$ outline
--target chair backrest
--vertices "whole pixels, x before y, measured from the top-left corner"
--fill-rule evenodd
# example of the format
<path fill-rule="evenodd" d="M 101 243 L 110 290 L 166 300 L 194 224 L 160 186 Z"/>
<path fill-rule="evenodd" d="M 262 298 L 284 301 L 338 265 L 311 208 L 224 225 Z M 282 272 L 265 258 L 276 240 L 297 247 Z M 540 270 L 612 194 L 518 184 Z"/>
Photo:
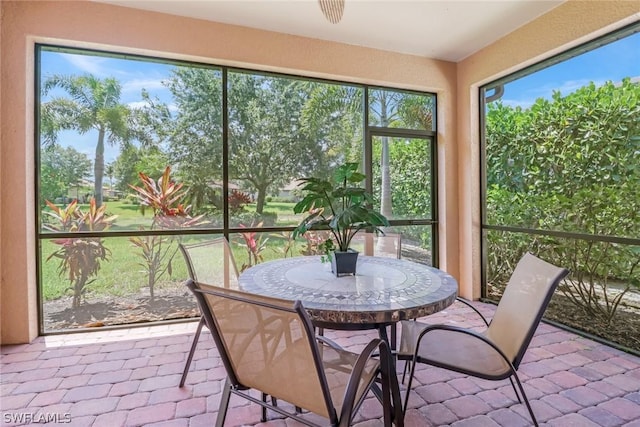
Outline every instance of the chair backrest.
<path fill-rule="evenodd" d="M 557 267 L 527 252 L 519 261 L 507 284 L 486 334 L 505 354 L 517 369 L 552 296 L 560 281 L 569 273 L 566 269 Z"/>
<path fill-rule="evenodd" d="M 354 243 L 362 241 L 364 246 L 363 251 L 364 255 L 394 258 L 401 259 L 401 235 L 389 233 L 381 234 L 362 232 L 358 232 L 354 238 Z"/>
<path fill-rule="evenodd" d="M 238 272 L 234 257 L 226 238 L 221 237 L 210 240 L 191 244 L 180 244 L 179 246 L 185 260 L 188 269 L 189 277 L 194 281 L 227 288 L 238 289 Z"/>
<path fill-rule="evenodd" d="M 337 412 L 333 405 L 311 323 L 306 312 L 299 301 L 291 301 L 265 297 L 236 290 L 214 287 L 188 280 L 187 285 L 196 296 L 212 334 L 231 383 L 235 386 L 253 388 L 328 418 L 334 423 L 337 419 Z"/>

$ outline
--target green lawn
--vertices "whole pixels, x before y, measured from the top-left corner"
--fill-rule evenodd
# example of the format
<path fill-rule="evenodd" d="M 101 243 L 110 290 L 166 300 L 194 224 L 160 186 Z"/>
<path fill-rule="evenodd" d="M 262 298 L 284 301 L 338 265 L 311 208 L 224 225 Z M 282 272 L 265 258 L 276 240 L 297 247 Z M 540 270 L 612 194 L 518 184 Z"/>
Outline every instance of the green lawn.
<path fill-rule="evenodd" d="M 140 292 L 141 288 L 147 287 L 148 277 L 141 255 L 141 249 L 133 245 L 128 237 L 107 237 L 102 240 L 110 252 L 108 261 L 101 262 L 98 276 L 90 278 L 91 282 L 86 285 L 87 292 L 103 295 L 121 296 Z M 70 283 L 66 272 L 60 277 L 58 270 L 61 259 L 56 258 L 46 259 L 60 247 L 51 240 L 42 240 L 42 261 L 41 265 L 42 295 L 44 300 L 51 300 L 69 294 Z M 143 227 L 149 231 L 152 221 L 152 213 L 148 209 L 143 216 L 139 206 L 119 201 L 105 201 L 108 215 L 118 215 L 110 230 L 137 230 Z M 178 238 L 176 236 L 169 245 L 167 260 L 171 258 L 171 275 L 165 273 L 155 285 L 156 289 L 168 286 L 178 286 L 187 276 L 187 269 L 181 254 L 177 249 Z M 262 234 L 264 248 L 260 254 L 264 261 L 283 257 L 284 238 L 280 233 L 267 233 Z M 295 225 L 299 221 L 293 213 L 293 203 L 279 202 L 269 202 L 265 208 L 265 212 L 275 212 L 278 216 L 278 225 Z M 241 235 L 237 234 L 231 237 L 231 244 L 239 269 L 243 265 L 248 265 L 249 257 Z M 210 238 L 206 236 L 184 236 L 181 241 L 188 242 Z M 299 255 L 303 243 L 299 241 L 292 254 Z M 248 205 L 246 210 L 255 212 L 255 205 Z M 80 205 L 83 211 L 87 210 L 88 204 Z"/>
<path fill-rule="evenodd" d="M 297 225 L 302 218 L 302 214 L 293 214 L 293 207 L 296 203 L 286 202 L 268 202 L 264 209 L 265 212 L 275 212 L 278 216 L 278 225 Z M 250 205 L 252 210 L 255 210 L 255 206 Z"/>
<path fill-rule="evenodd" d="M 149 208 L 143 213 L 139 205 L 127 204 L 121 201 L 112 201 L 105 203 L 108 215 L 117 215 L 113 228 L 114 230 L 121 229 L 123 230 L 138 229 L 142 226 L 146 228 L 150 227 L 153 219 L 153 213 Z"/>
<path fill-rule="evenodd" d="M 294 226 L 299 223 L 303 216 L 300 214 L 294 214 L 293 209 L 295 203 L 291 202 L 275 202 L 267 202 L 263 210 L 266 213 L 275 213 L 277 216 L 277 221 L 276 225 L 281 226 Z M 250 212 L 255 212 L 256 208 L 256 204 L 248 204 L 245 209 Z"/>
<path fill-rule="evenodd" d="M 136 293 L 142 288 L 147 286 L 147 276 L 141 255 L 141 249 L 135 246 L 125 237 L 104 238 L 104 244 L 110 251 L 109 260 L 101 263 L 98 275 L 93 282 L 87 285 L 88 291 L 92 293 L 119 296 Z M 67 289 L 71 285 L 66 275 L 60 276 L 57 271 L 61 259 L 55 258 L 47 259 L 51 253 L 60 247 L 50 240 L 42 240 L 42 293 L 44 300 L 55 299 L 67 294 Z M 173 255 L 171 276 L 165 274 L 156 284 L 156 289 L 168 286 L 177 286 L 189 276 L 182 255 L 177 249 L 177 240 L 170 244 L 168 254 Z M 262 238 L 265 243 L 265 247 L 261 254 L 264 261 L 283 257 L 282 249 L 284 245 L 283 238 L 271 233 L 264 233 Z M 248 253 L 239 234 L 231 237 L 231 246 L 239 269 L 244 264 L 248 264 Z M 211 237 L 192 236 L 194 237 L 183 237 L 182 241 L 187 243 Z M 298 255 L 303 243 L 298 243 L 293 255 Z"/>
<path fill-rule="evenodd" d="M 144 212 L 139 205 L 134 205 L 119 199 L 119 201 L 108 201 L 104 203 L 106 207 L 107 214 L 117 216 L 112 228 L 114 230 L 136 230 L 142 227 L 147 228 L 151 226 L 153 215 L 152 211 L 147 208 Z M 277 215 L 277 226 L 295 226 L 301 219 L 303 215 L 297 215 L 293 213 L 293 208 L 295 204 L 292 202 L 268 202 L 264 208 L 264 213 L 273 213 Z M 256 204 L 250 204 L 245 207 L 245 212 L 255 212 Z M 81 210 L 86 211 L 89 204 L 79 204 Z"/>

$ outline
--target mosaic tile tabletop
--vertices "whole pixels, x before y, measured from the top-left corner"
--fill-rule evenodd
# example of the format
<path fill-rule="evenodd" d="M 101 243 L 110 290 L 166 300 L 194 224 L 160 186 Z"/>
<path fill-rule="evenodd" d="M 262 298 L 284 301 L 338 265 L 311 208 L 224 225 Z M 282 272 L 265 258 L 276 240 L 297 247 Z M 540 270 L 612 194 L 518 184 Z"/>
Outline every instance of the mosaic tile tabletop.
<path fill-rule="evenodd" d="M 243 290 L 258 294 L 290 300 L 300 300 L 314 322 L 324 324 L 360 326 L 385 324 L 428 315 L 444 309 L 452 303 L 457 295 L 458 283 L 452 276 L 436 268 L 401 259 L 374 257 L 359 255 L 356 276 L 337 277 L 332 273 L 330 263 L 322 263 L 319 256 L 289 258 L 261 263 L 240 274 L 239 285 Z"/>

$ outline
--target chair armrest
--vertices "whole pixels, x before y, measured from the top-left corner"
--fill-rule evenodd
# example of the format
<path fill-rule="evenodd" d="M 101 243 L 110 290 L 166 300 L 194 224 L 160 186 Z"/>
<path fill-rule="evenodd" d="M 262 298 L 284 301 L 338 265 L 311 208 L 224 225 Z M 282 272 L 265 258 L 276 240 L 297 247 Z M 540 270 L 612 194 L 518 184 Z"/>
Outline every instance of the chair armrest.
<path fill-rule="evenodd" d="M 393 419 L 397 427 L 403 427 L 404 416 L 403 415 L 398 382 L 395 373 L 395 367 L 389 346 L 385 341 L 379 338 L 372 339 L 358 357 L 355 364 L 345 391 L 344 400 L 340 417 L 341 420 L 350 420 L 353 415 L 353 410 L 356 403 L 354 400 L 365 368 L 368 361 L 374 357 L 375 353 L 379 353 L 380 358 L 379 371 L 381 375 L 382 389 L 382 403 L 384 411 L 385 426 L 390 425 Z"/>
<path fill-rule="evenodd" d="M 324 336 L 322 336 L 316 335 L 316 340 L 320 343 L 327 345 L 332 348 L 338 350 L 345 350 L 340 345 L 330 339 L 329 339 Z"/>
<path fill-rule="evenodd" d="M 489 324 L 489 323 L 485 317 L 480 313 L 478 309 L 477 309 L 466 300 L 460 297 L 456 297 L 457 301 L 462 303 L 471 309 L 480 316 L 483 321 L 488 328 Z"/>
<path fill-rule="evenodd" d="M 512 363 L 500 348 L 492 341 L 484 335 L 473 330 L 457 326 L 442 324 L 437 324 L 435 325 L 431 325 L 424 329 L 419 335 L 417 339 L 416 344 L 413 361 L 415 363 L 417 359 L 420 346 L 423 337 L 428 333 L 435 330 L 444 330 L 456 333 L 460 333 L 472 336 L 482 341 L 488 345 L 497 353 L 498 353 L 511 368 L 515 373 L 515 368 Z"/>
<path fill-rule="evenodd" d="M 350 376 L 343 398 L 342 411 L 340 415 L 340 420 L 350 420 L 354 409 L 356 395 L 364 369 L 368 360 L 372 358 L 375 349 L 378 348 L 382 340 L 377 338 L 369 342 L 369 343 L 359 355 Z"/>

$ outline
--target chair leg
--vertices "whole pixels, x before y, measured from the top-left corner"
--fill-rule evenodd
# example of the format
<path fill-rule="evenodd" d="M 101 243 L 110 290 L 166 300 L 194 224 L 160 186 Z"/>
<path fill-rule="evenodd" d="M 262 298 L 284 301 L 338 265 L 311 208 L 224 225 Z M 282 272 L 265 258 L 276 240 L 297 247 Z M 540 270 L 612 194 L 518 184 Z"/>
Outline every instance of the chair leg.
<path fill-rule="evenodd" d="M 400 383 L 404 384 L 408 368 L 409 361 L 407 360 L 405 360 L 404 369 L 403 368 L 402 382 Z"/>
<path fill-rule="evenodd" d="M 204 317 L 201 316 L 200 320 L 197 327 L 192 343 L 189 354 L 187 358 L 181 379 L 178 387 L 183 387 L 191 364 L 200 335 L 205 322 Z"/>
<path fill-rule="evenodd" d="M 538 427 L 539 425 L 535 416 L 532 409 L 521 382 L 516 372 L 514 371 L 513 370 L 513 375 L 515 378 L 519 389 L 521 393 L 527 408 L 532 420 L 535 427 Z"/>
<path fill-rule="evenodd" d="M 216 427 L 223 427 L 225 421 L 231 394 L 231 385 L 227 377 L 225 382 L 223 390 L 217 417 L 216 422 Z"/>
<path fill-rule="evenodd" d="M 509 377 L 509 379 L 515 394 L 517 398 L 519 403 L 522 403 L 522 401 L 520 397 L 520 395 L 517 390 L 514 382 L 512 377 Z"/>
<path fill-rule="evenodd" d="M 411 363 L 411 367 L 409 379 L 406 392 L 404 406 L 403 405 L 403 410 L 406 414 L 406 410 L 408 406 L 409 395 L 410 393 L 413 379 L 417 362 L 413 360 L 411 361 L 407 361 L 407 363 Z"/>
<path fill-rule="evenodd" d="M 404 427 L 404 411 L 401 398 L 399 385 L 397 381 L 397 376 L 395 370 L 395 364 L 392 360 L 390 368 L 391 372 L 390 380 L 391 398 L 392 404 L 394 408 L 393 416 L 393 420 L 396 427 Z"/>
<path fill-rule="evenodd" d="M 261 422 L 263 422 L 263 423 L 267 421 L 267 410 L 266 406 L 262 406 L 261 408 L 262 412 L 261 417 Z M 267 401 L 267 396 L 269 396 L 265 393 L 261 393 L 262 399 L 262 400 L 265 404 Z M 272 400 L 273 402 L 273 397 Z"/>

